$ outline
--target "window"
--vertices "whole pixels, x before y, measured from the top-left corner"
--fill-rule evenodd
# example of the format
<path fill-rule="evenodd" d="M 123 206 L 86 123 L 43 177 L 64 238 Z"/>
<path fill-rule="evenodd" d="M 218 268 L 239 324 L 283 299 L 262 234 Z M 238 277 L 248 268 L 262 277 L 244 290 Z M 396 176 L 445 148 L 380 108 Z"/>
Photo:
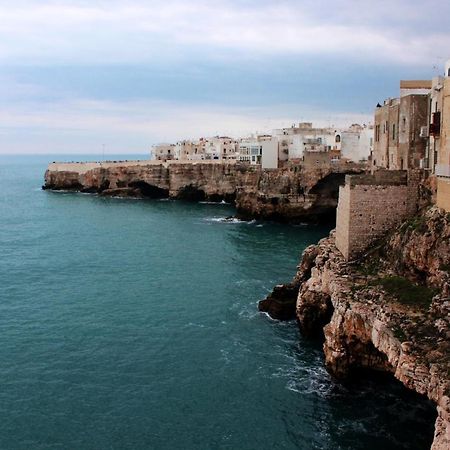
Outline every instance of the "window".
<path fill-rule="evenodd" d="M 441 113 L 439 112 L 433 112 L 432 115 L 430 127 L 430 134 L 434 136 L 439 136 L 440 134 L 441 120 Z"/>
<path fill-rule="evenodd" d="M 395 140 L 396 136 L 396 127 L 394 123 L 392 126 L 392 139 Z"/>
<path fill-rule="evenodd" d="M 341 142 L 341 138 L 340 135 L 336 135 L 335 140 L 336 143 L 340 143 Z"/>

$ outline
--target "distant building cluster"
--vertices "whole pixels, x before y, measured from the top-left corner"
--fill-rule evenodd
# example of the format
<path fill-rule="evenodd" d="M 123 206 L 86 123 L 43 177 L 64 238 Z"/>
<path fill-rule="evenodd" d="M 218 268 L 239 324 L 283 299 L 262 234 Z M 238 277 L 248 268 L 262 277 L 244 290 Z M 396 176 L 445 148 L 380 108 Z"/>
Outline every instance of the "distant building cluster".
<path fill-rule="evenodd" d="M 346 129 L 324 128 L 315 128 L 311 122 L 306 122 L 286 128 L 272 130 L 272 134 L 253 135 L 249 137 L 236 139 L 224 136 L 218 136 L 196 140 L 185 140 L 172 144 L 160 144 L 152 146 L 152 157 L 157 160 L 165 161 L 169 160 L 190 161 L 215 160 L 225 161 L 238 161 L 245 164 L 256 165 L 269 169 L 282 167 L 288 164 L 297 164 L 302 163 L 306 165 L 320 166 L 343 160 L 359 161 L 368 159 L 372 152 L 374 128 L 370 125 L 364 125 L 354 124 Z"/>
<path fill-rule="evenodd" d="M 450 60 L 445 65 L 445 71 L 443 76 L 438 76 L 430 80 L 409 80 L 400 82 L 400 96 L 396 98 L 390 98 L 384 101 L 383 105 L 378 104 L 375 111 L 374 140 L 372 162 L 373 168 L 383 168 L 393 170 L 424 169 L 437 177 L 437 205 L 450 212 Z"/>

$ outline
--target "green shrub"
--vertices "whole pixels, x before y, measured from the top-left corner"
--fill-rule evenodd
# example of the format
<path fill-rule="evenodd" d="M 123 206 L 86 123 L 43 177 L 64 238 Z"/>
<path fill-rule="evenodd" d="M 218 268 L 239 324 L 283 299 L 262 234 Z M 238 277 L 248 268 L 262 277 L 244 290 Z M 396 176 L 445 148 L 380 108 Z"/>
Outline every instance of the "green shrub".
<path fill-rule="evenodd" d="M 377 284 L 381 285 L 386 292 L 396 298 L 399 302 L 407 305 L 428 306 L 430 305 L 433 297 L 437 292 L 436 290 L 427 287 L 414 284 L 409 280 L 403 277 L 395 276 L 389 276 L 376 281 Z"/>

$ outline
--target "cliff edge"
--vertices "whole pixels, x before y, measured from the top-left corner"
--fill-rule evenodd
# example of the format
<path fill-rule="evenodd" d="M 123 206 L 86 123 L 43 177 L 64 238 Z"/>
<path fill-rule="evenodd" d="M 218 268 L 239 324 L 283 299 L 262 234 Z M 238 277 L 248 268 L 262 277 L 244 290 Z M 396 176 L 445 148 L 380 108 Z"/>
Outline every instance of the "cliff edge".
<path fill-rule="evenodd" d="M 450 217 L 442 210 L 432 207 L 404 223 L 357 261 L 347 262 L 336 248 L 334 232 L 317 244 L 306 249 L 294 280 L 289 285 L 276 287 L 273 293 L 260 304 L 260 309 L 267 311 L 284 311 L 285 318 L 292 314 L 292 297 L 296 297 L 294 313 L 304 335 L 323 334 L 325 361 L 328 371 L 338 378 L 347 377 L 359 369 L 370 369 L 390 373 L 407 387 L 430 398 L 438 406 L 432 450 L 450 449 Z M 282 305 L 288 305 L 289 311 L 283 310 Z"/>

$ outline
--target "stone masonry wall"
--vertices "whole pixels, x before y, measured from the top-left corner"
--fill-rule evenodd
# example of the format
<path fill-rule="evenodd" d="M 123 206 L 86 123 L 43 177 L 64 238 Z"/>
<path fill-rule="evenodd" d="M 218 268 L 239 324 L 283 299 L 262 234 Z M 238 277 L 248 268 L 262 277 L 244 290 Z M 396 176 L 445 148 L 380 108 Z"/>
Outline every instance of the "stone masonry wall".
<path fill-rule="evenodd" d="M 417 211 L 418 195 L 418 186 L 421 175 L 412 171 L 407 178 L 406 172 L 400 171 L 390 171 L 386 172 L 376 173 L 372 176 L 347 176 L 345 185 L 340 188 L 337 214 L 336 237 L 336 245 L 347 260 L 355 258 L 365 250 L 371 244 Z"/>

